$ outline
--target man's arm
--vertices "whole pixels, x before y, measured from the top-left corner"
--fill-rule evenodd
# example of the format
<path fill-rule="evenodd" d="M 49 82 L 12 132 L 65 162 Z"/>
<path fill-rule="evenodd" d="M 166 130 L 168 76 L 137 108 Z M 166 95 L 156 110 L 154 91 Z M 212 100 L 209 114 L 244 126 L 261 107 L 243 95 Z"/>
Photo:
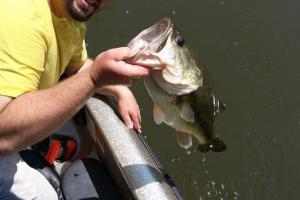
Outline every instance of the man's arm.
<path fill-rule="evenodd" d="M 8 154 L 29 146 L 47 137 L 62 124 L 68 120 L 84 105 L 86 101 L 95 91 L 97 87 L 102 87 L 106 85 L 121 84 L 127 84 L 133 78 L 137 78 L 149 74 L 148 70 L 140 66 L 126 64 L 122 60 L 129 56 L 131 52 L 128 48 L 117 48 L 99 54 L 93 63 L 85 70 L 76 74 L 69 78 L 48 89 L 26 93 L 12 100 L 8 103 L 1 103 L 2 109 L 0 113 L 0 155 Z"/>
<path fill-rule="evenodd" d="M 134 96 L 128 87 L 123 85 L 108 85 L 97 89 L 96 92 L 107 96 L 111 96 L 115 97 L 118 103 L 118 109 L 126 125 L 129 129 L 133 128 L 139 132 L 141 132 L 141 119 L 140 110 L 137 102 Z M 71 69 L 79 69 L 78 71 L 74 70 L 68 70 L 66 74 L 71 75 L 77 72 L 77 73 L 87 69 L 91 64 L 92 66 L 93 60 L 89 58 L 88 58 L 82 67 L 72 67 Z"/>
<path fill-rule="evenodd" d="M 24 94 L 10 101 L 6 106 L 2 104 L 4 108 L 0 114 L 0 154 L 8 154 L 26 147 L 40 141 L 49 135 L 61 125 L 72 117 L 76 112 L 94 92 L 94 85 L 88 73 L 80 73 L 48 89 L 39 91 L 31 92 Z"/>

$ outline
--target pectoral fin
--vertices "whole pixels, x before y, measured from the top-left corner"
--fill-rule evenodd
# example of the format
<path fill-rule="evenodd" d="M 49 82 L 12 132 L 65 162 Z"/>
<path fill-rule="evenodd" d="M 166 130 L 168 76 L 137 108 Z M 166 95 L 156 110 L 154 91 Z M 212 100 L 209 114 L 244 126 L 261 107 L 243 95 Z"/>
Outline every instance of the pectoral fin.
<path fill-rule="evenodd" d="M 187 149 L 191 147 L 192 145 L 192 136 L 190 134 L 182 132 L 177 131 L 176 134 L 178 145 L 183 148 Z"/>
<path fill-rule="evenodd" d="M 165 117 L 165 115 L 160 107 L 155 103 L 154 102 L 153 112 L 154 120 L 156 124 L 160 124 L 164 121 Z"/>
<path fill-rule="evenodd" d="M 191 105 L 187 102 L 183 102 L 181 106 L 181 110 L 180 115 L 183 119 L 190 122 L 194 122 L 194 112 L 190 106 Z"/>

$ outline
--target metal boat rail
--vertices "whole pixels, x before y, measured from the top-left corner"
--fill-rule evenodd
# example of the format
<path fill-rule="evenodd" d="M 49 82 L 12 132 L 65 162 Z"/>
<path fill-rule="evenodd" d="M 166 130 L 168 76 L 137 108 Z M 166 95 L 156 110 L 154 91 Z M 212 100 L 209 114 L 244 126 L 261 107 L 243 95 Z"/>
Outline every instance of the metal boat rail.
<path fill-rule="evenodd" d="M 182 198 L 175 185 L 166 171 L 160 163 L 142 135 L 129 130 L 122 121 L 116 109 L 116 102 L 111 98 L 100 96 L 95 96 L 88 101 L 86 106 L 88 113 L 88 126 L 92 136 L 98 147 L 97 150 L 99 155 L 107 168 L 126 199 L 153 200 L 162 200 L 166 199 L 175 200 L 181 200 Z"/>

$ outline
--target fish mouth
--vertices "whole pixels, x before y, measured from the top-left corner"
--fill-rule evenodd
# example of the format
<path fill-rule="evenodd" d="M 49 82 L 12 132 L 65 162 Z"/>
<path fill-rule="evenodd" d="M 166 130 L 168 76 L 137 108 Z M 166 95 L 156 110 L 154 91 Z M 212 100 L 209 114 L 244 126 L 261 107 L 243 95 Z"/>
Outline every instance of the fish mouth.
<path fill-rule="evenodd" d="M 173 25 L 170 18 L 163 18 L 162 20 L 158 21 L 158 22 L 147 29 L 146 29 L 140 33 L 133 39 L 129 42 L 128 47 L 130 47 L 134 54 L 136 54 L 142 51 L 147 48 L 149 48 L 153 50 L 153 51 L 157 51 L 161 45 L 165 42 L 172 31 L 173 29 Z"/>
<path fill-rule="evenodd" d="M 129 42 L 128 46 L 131 50 L 134 55 L 124 60 L 124 61 L 131 64 L 135 64 L 143 66 L 149 68 L 151 77 L 157 82 L 160 87 L 164 89 L 167 93 L 176 95 L 180 95 L 187 94 L 195 90 L 202 85 L 201 72 L 197 67 L 197 70 L 191 68 L 194 64 L 191 59 L 186 62 L 191 62 L 190 70 L 184 68 L 182 63 L 177 63 L 177 59 L 175 53 L 169 48 L 176 48 L 172 42 L 173 36 L 176 36 L 176 29 L 172 23 L 170 18 L 164 18 L 159 21 L 150 27 L 141 32 Z M 170 55 L 166 55 L 170 51 Z"/>

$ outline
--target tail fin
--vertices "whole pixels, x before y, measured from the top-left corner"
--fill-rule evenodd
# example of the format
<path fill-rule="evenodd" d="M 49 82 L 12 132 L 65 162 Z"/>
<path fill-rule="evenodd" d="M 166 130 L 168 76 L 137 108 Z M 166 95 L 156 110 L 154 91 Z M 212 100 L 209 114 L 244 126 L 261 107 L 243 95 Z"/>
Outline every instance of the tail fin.
<path fill-rule="evenodd" d="M 203 153 L 205 153 L 209 151 L 210 150 L 210 146 L 207 142 L 206 144 L 199 144 L 198 146 L 198 150 Z"/>
<path fill-rule="evenodd" d="M 213 139 L 210 143 L 210 146 L 209 146 L 211 150 L 211 151 L 216 152 L 221 152 L 227 149 L 227 148 L 224 142 L 218 138 Z"/>

